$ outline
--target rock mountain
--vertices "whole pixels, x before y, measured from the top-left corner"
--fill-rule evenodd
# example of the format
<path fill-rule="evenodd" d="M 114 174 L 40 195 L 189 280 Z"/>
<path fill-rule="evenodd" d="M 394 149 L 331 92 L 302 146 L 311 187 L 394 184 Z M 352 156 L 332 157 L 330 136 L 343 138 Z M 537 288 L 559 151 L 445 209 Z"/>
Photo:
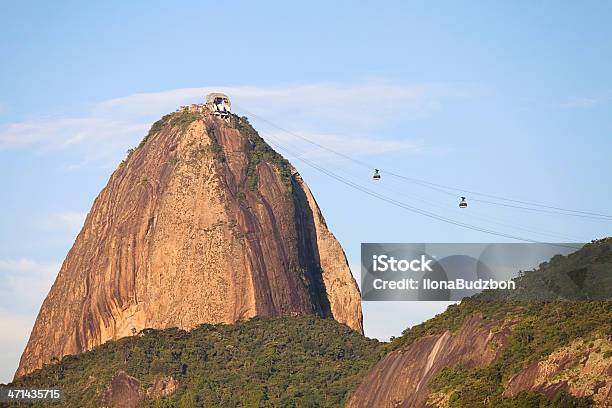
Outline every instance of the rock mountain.
<path fill-rule="evenodd" d="M 269 147 L 246 120 L 232 114 L 224 119 L 213 115 L 206 105 L 192 105 L 164 117 L 153 125 L 148 135 L 117 169 L 97 198 L 40 311 L 16 373 L 16 378 L 67 355 L 80 353 L 111 340 L 133 335 L 146 328 L 192 328 L 203 323 L 230 323 L 256 316 L 313 315 L 332 318 L 362 333 L 362 319 L 359 290 L 349 269 L 343 249 L 329 230 L 310 190 L 290 163 Z"/>

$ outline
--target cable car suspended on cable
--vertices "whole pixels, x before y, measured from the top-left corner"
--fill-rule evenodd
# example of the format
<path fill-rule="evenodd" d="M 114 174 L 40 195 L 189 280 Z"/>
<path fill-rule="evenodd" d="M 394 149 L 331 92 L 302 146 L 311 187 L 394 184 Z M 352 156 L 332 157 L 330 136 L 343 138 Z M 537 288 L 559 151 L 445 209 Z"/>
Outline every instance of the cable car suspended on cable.
<path fill-rule="evenodd" d="M 461 197 L 461 200 L 459 204 L 459 208 L 467 208 L 468 205 L 466 201 L 466 197 Z"/>
<path fill-rule="evenodd" d="M 381 179 L 381 177 L 379 173 L 379 170 L 377 169 L 375 169 L 375 172 L 373 176 L 373 180 L 375 180 L 376 181 Z"/>

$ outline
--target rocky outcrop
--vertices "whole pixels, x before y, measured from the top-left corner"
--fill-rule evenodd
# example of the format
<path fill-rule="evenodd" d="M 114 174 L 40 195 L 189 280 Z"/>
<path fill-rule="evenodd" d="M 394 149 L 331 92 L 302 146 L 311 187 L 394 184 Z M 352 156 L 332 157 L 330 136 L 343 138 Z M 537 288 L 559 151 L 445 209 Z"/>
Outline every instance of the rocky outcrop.
<path fill-rule="evenodd" d="M 606 407 L 612 404 L 612 353 L 612 340 L 600 338 L 587 341 L 580 339 L 565 347 L 560 348 L 543 360 L 534 362 L 511 378 L 510 379 L 504 392 L 504 397 L 511 397 L 523 391 L 537 391 L 552 399 L 563 389 L 578 397 L 591 397 L 596 406 Z"/>
<path fill-rule="evenodd" d="M 230 323 L 255 316 L 270 316 L 310 314 L 333 318 L 362 333 L 362 322 L 359 291 L 350 271 L 342 248 L 329 230 L 309 189 L 290 164 L 267 146 L 245 119 L 234 117 L 224 120 L 199 112 L 181 111 L 166 117 L 154 125 L 146 141 L 121 164 L 97 198 L 40 311 L 16 374 L 23 375 L 65 355 L 83 352 L 107 341 L 135 334 L 145 328 L 192 328 L 203 323 Z"/>
<path fill-rule="evenodd" d="M 171 396 L 179 389 L 179 383 L 171 376 L 156 378 L 153 384 L 145 392 L 140 382 L 137 378 L 130 376 L 125 372 L 121 370 L 114 375 L 109 383 L 99 397 L 98 406 L 102 408 L 137 408 L 141 406 L 148 400 L 157 400 Z"/>
<path fill-rule="evenodd" d="M 464 391 L 454 385 L 440 389 L 438 374 L 445 368 L 455 368 L 468 370 L 483 368 L 495 363 L 511 342 L 512 328 L 516 321 L 505 321 L 483 320 L 478 314 L 467 317 L 455 335 L 447 331 L 440 334 L 420 337 L 407 346 L 389 353 L 369 371 L 350 398 L 346 407 L 445 407 L 454 406 L 450 398 L 455 391 Z M 579 338 L 530 364 L 501 383 L 500 398 L 512 398 L 525 391 L 538 392 L 553 401 L 563 390 L 577 397 L 589 397 L 596 407 L 609 407 L 612 402 L 612 338 L 599 335 L 585 339 Z M 429 383 L 434 379 L 438 380 L 438 389 L 432 390 Z M 491 400 L 484 405 L 496 405 Z M 496 396 L 484 394 L 486 398 Z"/>
<path fill-rule="evenodd" d="M 460 366 L 470 368 L 485 366 L 492 363 L 510 332 L 510 325 L 503 325 L 499 328 L 501 322 L 486 321 L 478 316 L 470 316 L 455 335 L 447 331 L 438 335 L 432 335 L 419 338 L 406 348 L 397 350 L 390 353 L 372 368 L 364 378 L 347 403 L 347 407 L 422 407 L 426 406 L 430 392 L 428 384 L 443 368 Z"/>
<path fill-rule="evenodd" d="M 178 390 L 180 383 L 171 376 L 166 376 L 157 378 L 152 386 L 147 389 L 147 397 L 156 400 L 168 397 L 174 394 Z"/>
<path fill-rule="evenodd" d="M 142 405 L 145 399 L 145 394 L 142 388 L 139 380 L 126 374 L 124 371 L 118 371 L 113 377 L 110 383 L 100 396 L 99 401 L 99 406 L 102 408 L 136 408 Z"/>

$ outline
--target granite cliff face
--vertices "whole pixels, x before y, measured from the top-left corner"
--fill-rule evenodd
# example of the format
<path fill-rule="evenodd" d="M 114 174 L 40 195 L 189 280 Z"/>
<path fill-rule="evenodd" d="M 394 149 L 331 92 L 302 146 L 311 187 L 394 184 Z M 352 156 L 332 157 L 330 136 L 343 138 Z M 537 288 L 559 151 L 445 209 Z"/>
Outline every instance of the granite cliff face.
<path fill-rule="evenodd" d="M 367 373 L 347 403 L 347 408 L 370 407 L 390 408 L 405 407 L 428 407 L 447 408 L 455 406 L 495 406 L 504 399 L 497 399 L 495 393 L 501 391 L 501 397 L 505 399 L 516 397 L 525 392 L 533 392 L 544 395 L 551 402 L 564 391 L 574 396 L 590 398 L 593 407 L 609 407 L 612 403 L 612 338 L 608 336 L 589 336 L 588 340 L 578 338 L 568 345 L 557 348 L 550 354 L 529 364 L 500 384 L 502 390 L 497 390 L 489 383 L 465 376 L 459 381 L 453 381 L 452 375 L 440 376 L 445 369 L 480 372 L 485 379 L 484 369 L 499 361 L 511 340 L 513 321 L 484 320 L 479 315 L 470 315 L 463 323 L 456 334 L 446 331 L 440 334 L 420 337 L 407 347 L 390 352 Z M 478 400 L 467 402 L 457 397 L 456 392 L 469 394 L 471 385 L 465 386 L 469 381 L 480 387 Z M 516 406 L 526 406 L 515 401 Z M 436 387 L 432 387 L 432 382 L 436 382 Z"/>
<path fill-rule="evenodd" d="M 203 323 L 230 323 L 255 316 L 270 316 L 314 314 L 335 319 L 362 333 L 362 320 L 359 291 L 350 271 L 342 248 L 328 229 L 312 194 L 295 169 L 263 141 L 245 118 L 234 116 L 224 119 L 212 116 L 199 106 L 193 106 L 164 117 L 154 125 L 147 137 L 116 170 L 96 200 L 41 309 L 15 376 L 28 373 L 65 355 L 83 352 L 112 339 L 133 335 L 145 328 L 191 328 Z"/>
<path fill-rule="evenodd" d="M 391 351 L 368 371 L 348 401 L 347 407 L 474 407 L 579 406 L 612 407 L 612 309 L 610 299 L 612 291 L 612 238 L 596 240 L 565 256 L 557 255 L 515 280 L 522 291 L 509 296 L 502 291 L 489 291 L 463 300 L 460 304 L 449 306 L 446 311 L 423 323 L 407 330 L 390 344 Z M 530 296 L 537 291 L 544 296 L 552 290 L 559 294 L 556 300 L 536 301 L 521 297 L 524 292 Z M 564 284 L 578 273 L 582 274 L 581 291 L 573 290 Z"/>
<path fill-rule="evenodd" d="M 507 325 L 498 330 L 497 322 L 486 322 L 478 316 L 470 316 L 457 333 L 452 335 L 449 330 L 441 334 L 421 337 L 405 349 L 396 350 L 390 353 L 370 370 L 347 403 L 347 407 L 423 407 L 427 405 L 431 392 L 428 383 L 445 367 L 461 366 L 469 369 L 490 364 L 497 357 L 497 351 L 504 342 L 510 330 Z"/>
<path fill-rule="evenodd" d="M 532 363 L 510 378 L 504 393 L 504 397 L 512 397 L 526 391 L 537 391 L 552 399 L 561 390 L 568 390 L 571 394 L 582 397 L 592 397 L 594 407 L 607 407 L 612 406 L 612 353 L 612 335 L 605 338 L 592 338 L 587 341 L 583 339 L 578 339 L 566 346 L 559 348 L 544 359 Z"/>

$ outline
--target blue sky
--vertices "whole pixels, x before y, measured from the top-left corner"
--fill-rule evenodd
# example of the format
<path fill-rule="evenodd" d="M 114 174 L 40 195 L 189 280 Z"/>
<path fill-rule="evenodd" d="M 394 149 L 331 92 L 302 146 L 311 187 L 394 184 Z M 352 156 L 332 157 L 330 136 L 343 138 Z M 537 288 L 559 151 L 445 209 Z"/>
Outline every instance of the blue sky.
<path fill-rule="evenodd" d="M 137 144 L 153 121 L 182 104 L 201 100 L 208 89 L 228 92 L 238 113 L 252 112 L 278 125 L 338 151 L 407 176 L 513 198 L 611 214 L 612 80 L 612 5 L 608 2 L 387 2 L 375 5 L 370 2 L 182 2 L 179 7 L 163 2 L 108 2 L 83 6 L 81 2 L 24 2 L 5 3 L 0 18 L 0 184 L 0 344 L 7 352 L 0 358 L 0 381 L 11 378 L 37 312 L 94 199 L 128 149 Z M 469 213 L 458 210 L 455 197 L 386 177 L 373 188 L 369 171 L 303 142 L 253 117 L 252 121 L 266 139 L 278 140 L 324 167 L 398 199 L 449 218 L 542 241 L 558 241 L 557 234 L 580 241 L 611 235 L 612 223 L 543 214 L 470 202 Z M 288 155 L 311 187 L 333 232 L 343 244 L 354 272 L 358 276 L 360 242 L 489 242 L 503 239 L 436 221 L 380 202 L 340 184 Z M 369 303 L 363 306 L 367 335 L 387 338 L 443 309 L 444 305 L 428 303 Z"/>

